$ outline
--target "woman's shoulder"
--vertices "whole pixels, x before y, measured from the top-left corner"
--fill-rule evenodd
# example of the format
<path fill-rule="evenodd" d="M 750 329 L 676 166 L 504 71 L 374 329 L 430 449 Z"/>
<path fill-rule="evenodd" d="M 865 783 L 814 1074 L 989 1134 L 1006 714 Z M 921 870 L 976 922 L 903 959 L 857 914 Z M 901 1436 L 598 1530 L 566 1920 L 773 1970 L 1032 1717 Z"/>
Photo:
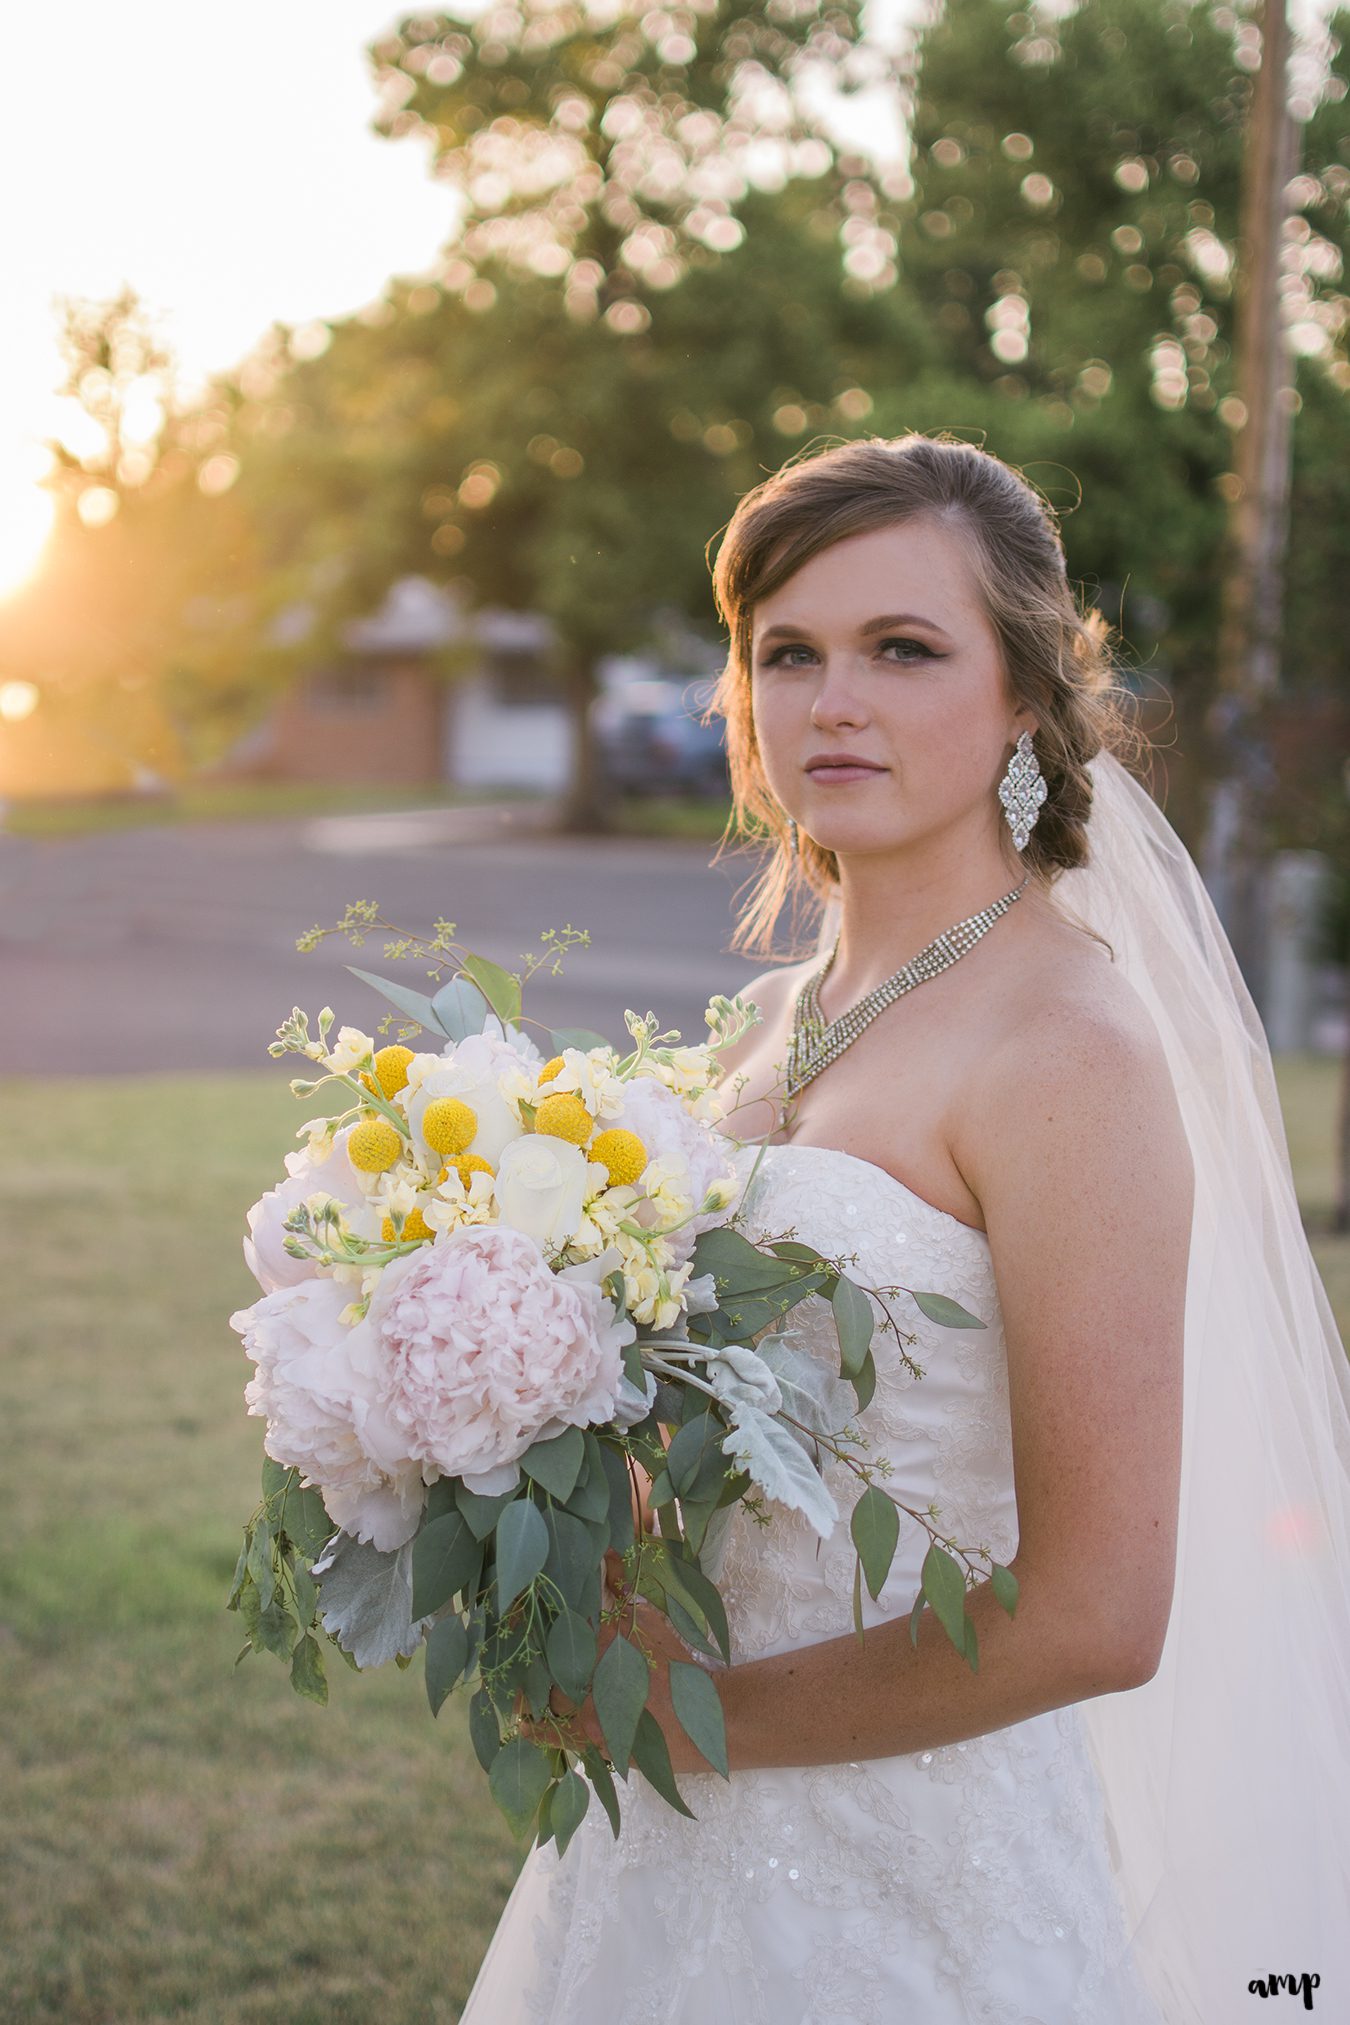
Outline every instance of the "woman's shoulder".
<path fill-rule="evenodd" d="M 1158 1031 L 1143 998 L 1103 944 L 1062 920 L 1048 919 L 1032 942 L 982 1062 L 973 1095 L 975 1108 L 988 1119 L 1053 1093 L 1088 1112 L 1097 1104 L 1134 1107 L 1142 1122 L 1175 1124 L 1176 1099 L 1169 1067 Z"/>

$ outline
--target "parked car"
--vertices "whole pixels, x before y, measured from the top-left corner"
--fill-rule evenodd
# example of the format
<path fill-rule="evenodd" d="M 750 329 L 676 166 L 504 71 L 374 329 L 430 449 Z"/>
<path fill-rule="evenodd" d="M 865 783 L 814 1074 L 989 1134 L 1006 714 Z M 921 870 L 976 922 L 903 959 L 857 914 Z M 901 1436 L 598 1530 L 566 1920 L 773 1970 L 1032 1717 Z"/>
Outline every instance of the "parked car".
<path fill-rule="evenodd" d="M 685 680 L 665 677 L 632 680 L 605 692 L 592 704 L 592 719 L 604 777 L 611 788 L 626 793 L 684 793 L 720 798 L 729 792 L 723 722 L 719 717 L 705 724 L 698 721 L 713 686 L 708 679 Z"/>

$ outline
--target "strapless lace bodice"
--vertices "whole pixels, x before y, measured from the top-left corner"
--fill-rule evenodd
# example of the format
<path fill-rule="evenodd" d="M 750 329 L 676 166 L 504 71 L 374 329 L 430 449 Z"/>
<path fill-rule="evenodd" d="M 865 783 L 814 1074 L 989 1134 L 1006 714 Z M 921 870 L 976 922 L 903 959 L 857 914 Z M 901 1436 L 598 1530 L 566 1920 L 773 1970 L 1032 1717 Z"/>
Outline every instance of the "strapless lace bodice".
<path fill-rule="evenodd" d="M 757 1241 L 791 1234 L 848 1263 L 849 1275 L 874 1293 L 876 1393 L 860 1423 L 870 1455 L 886 1455 L 894 1467 L 888 1488 L 914 1510 L 937 1504 L 941 1532 L 971 1551 L 983 1547 L 1005 1564 L 1015 1550 L 1017 1535 L 1006 1360 L 989 1240 L 986 1234 L 929 1203 L 888 1172 L 838 1148 L 788 1143 L 738 1148 L 733 1156 L 744 1185 L 759 1154 L 759 1170 L 740 1199 L 747 1235 Z M 717 1576 L 728 1604 L 736 1660 L 756 1657 L 847 1633 L 852 1627 L 853 1550 L 846 1522 L 823 1547 L 802 1515 L 777 1511 L 768 1529 L 738 1513 Z M 915 1524 L 902 1524 L 900 1544 L 887 1582 L 875 1603 L 864 1594 L 864 1624 L 909 1612 L 917 1593 L 928 1536 Z M 792 1309 L 786 1323 L 792 1339 L 838 1369 L 838 1345 L 829 1302 L 815 1295 Z M 985 1322 L 984 1330 L 950 1330 L 931 1322 L 904 1289 L 945 1293 Z M 844 1462 L 829 1462 L 824 1473 L 846 1520 L 861 1487 Z M 905 1335 L 905 1350 L 923 1377 L 904 1363 L 886 1314 Z"/>
<path fill-rule="evenodd" d="M 694 1821 L 674 1815 L 635 1772 L 622 1790 L 623 1833 L 616 1843 L 596 1803 L 561 1861 L 552 1845 L 529 1854 L 464 2014 L 464 2025 L 594 2025 L 1044 2025 L 1158 2025 L 1159 2014 L 1121 1962 L 1124 1940 L 1101 1797 L 1073 1704 L 970 1740 L 897 1757 L 819 1767 L 680 1776 Z M 871 1163 L 836 1149 L 788 1143 L 757 1147 L 735 1149 L 748 1236 L 795 1236 L 842 1260 L 874 1301 L 877 1392 L 858 1425 L 905 1505 L 936 1505 L 945 1535 L 1007 1563 L 1017 1544 L 1007 1364 L 990 1240 Z M 842 1462 L 826 1465 L 842 1517 L 823 1545 L 803 1518 L 775 1504 L 769 1526 L 736 1512 L 716 1575 L 728 1607 L 734 1664 L 852 1633 L 853 1555 L 847 1524 L 858 1486 Z M 928 1535 L 902 1520 L 900 1546 L 879 1599 L 863 1598 L 867 1624 L 910 1612 Z M 838 1348 L 828 1304 L 813 1296 L 790 1312 L 793 1336 L 837 1369 Z M 984 1330 L 948 1330 L 931 1322 L 900 1287 L 948 1294 L 986 1323 Z M 883 1301 L 906 1334 L 912 1372 L 883 1322 Z"/>

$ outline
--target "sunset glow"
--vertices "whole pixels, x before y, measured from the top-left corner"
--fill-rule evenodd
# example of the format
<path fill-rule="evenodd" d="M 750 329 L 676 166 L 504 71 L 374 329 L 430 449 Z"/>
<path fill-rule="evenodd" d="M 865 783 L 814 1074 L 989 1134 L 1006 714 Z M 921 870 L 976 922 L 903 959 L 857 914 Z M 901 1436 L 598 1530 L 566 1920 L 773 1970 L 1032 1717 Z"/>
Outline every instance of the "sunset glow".
<path fill-rule="evenodd" d="M 54 503 L 49 494 L 41 490 L 34 479 L 11 467 L 0 471 L 0 597 L 7 595 L 25 582 L 39 563 L 54 516 Z"/>

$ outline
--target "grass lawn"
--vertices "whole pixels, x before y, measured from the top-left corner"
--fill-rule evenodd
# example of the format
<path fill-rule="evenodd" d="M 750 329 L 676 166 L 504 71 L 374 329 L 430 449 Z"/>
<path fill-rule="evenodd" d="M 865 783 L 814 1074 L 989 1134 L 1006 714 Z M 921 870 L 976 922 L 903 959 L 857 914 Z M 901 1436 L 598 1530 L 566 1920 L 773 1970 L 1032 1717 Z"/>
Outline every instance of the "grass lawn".
<path fill-rule="evenodd" d="M 431 1721 L 416 1665 L 356 1677 L 334 1656 L 326 1711 L 294 1697 L 280 1664 L 260 1655 L 231 1670 L 243 1633 L 223 1607 L 243 1521 L 256 1499 L 262 1427 L 242 1411 L 248 1364 L 225 1316 L 255 1293 L 239 1251 L 244 1207 L 275 1179 L 303 1111 L 280 1074 L 0 1083 L 9 1157 L 0 1178 L 0 1227 L 7 1271 L 0 1365 L 0 1706 L 0 2019 L 57 2025 L 149 2025 L 159 2020 L 280 2025 L 439 2025 L 456 2019 L 520 1856 L 485 1793 L 454 1699 Z M 1291 1139 L 1320 1264 L 1344 1327 L 1350 1319 L 1350 1241 L 1317 1234 L 1330 1200 L 1334 1065 L 1294 1057 L 1279 1066 Z"/>
<path fill-rule="evenodd" d="M 31 836 L 73 835 L 196 821 L 236 821 L 465 806 L 480 802 L 534 798 L 528 790 L 475 789 L 433 785 L 409 786 L 331 782 L 280 782 L 188 781 L 171 793 L 148 795 L 113 795 L 74 799 L 48 798 L 8 801 L 0 818 L 0 830 Z"/>

